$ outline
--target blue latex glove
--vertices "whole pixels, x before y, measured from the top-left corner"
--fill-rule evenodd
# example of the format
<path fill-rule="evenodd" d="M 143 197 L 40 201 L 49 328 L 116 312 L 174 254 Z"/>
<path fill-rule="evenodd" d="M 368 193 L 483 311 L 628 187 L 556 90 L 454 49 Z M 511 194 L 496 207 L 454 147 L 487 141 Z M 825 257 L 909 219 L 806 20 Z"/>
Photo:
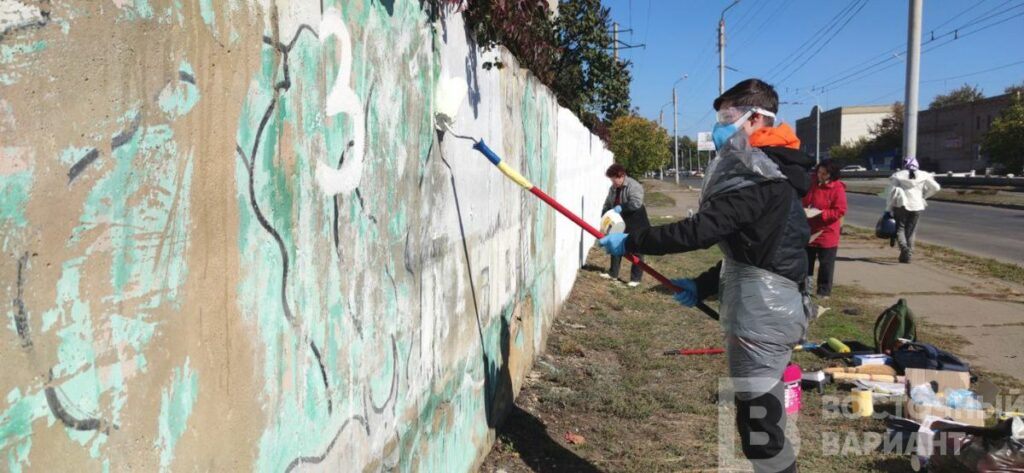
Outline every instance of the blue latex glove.
<path fill-rule="evenodd" d="M 598 241 L 599 245 L 611 256 L 623 256 L 625 253 L 625 241 L 628 236 L 626 233 L 609 234 Z"/>
<path fill-rule="evenodd" d="M 673 296 L 676 301 L 687 307 L 693 307 L 698 303 L 697 294 L 697 289 L 695 281 L 692 279 L 684 278 L 686 279 L 674 279 L 670 281 L 676 286 L 683 289 L 682 291 L 674 294 Z"/>
<path fill-rule="evenodd" d="M 622 209 L 621 205 L 616 205 L 613 209 L 615 212 L 621 214 L 622 210 Z"/>

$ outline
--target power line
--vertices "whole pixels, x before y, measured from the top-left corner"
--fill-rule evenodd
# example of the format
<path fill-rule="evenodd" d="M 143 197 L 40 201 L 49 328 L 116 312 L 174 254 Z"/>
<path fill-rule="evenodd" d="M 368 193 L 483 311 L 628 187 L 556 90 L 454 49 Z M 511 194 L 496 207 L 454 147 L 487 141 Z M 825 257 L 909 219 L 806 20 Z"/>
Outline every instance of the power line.
<path fill-rule="evenodd" d="M 755 28 L 753 35 L 756 36 L 758 31 L 763 31 L 770 21 L 771 21 L 780 13 L 785 10 L 792 1 L 793 0 L 785 0 L 781 5 L 776 8 L 773 12 L 766 17 L 764 21 Z M 751 35 L 746 35 L 748 36 L 742 39 L 744 40 L 743 44 L 745 45 L 751 39 Z M 762 2 L 762 5 L 766 5 L 771 2 Z M 733 41 L 735 42 L 739 42 L 739 38 Z"/>
<path fill-rule="evenodd" d="M 872 71 L 867 71 L 862 75 L 840 82 L 836 85 L 832 86 L 822 86 L 828 88 L 828 90 L 832 90 L 844 87 L 859 80 L 886 70 L 901 64 L 900 61 Z M 951 43 L 971 34 L 976 33 L 1010 20 L 1024 15 L 1024 12 L 1018 14 L 987 26 L 984 28 L 960 35 L 959 38 L 953 38 L 944 42 L 934 45 L 927 49 L 922 50 L 922 55 L 933 50 Z"/>
<path fill-rule="evenodd" d="M 1022 64 L 1024 64 L 1024 60 L 1019 61 L 983 70 L 970 73 L 947 77 L 922 81 L 922 83 L 930 83 L 962 78 L 972 76 L 1003 69 Z"/>
<path fill-rule="evenodd" d="M 853 74 L 847 74 L 851 72 L 857 73 L 862 72 L 867 69 L 897 58 L 905 53 L 905 44 L 898 44 L 889 48 L 885 51 L 881 53 L 870 57 L 865 60 L 850 67 L 837 72 L 831 76 L 820 82 L 832 82 L 837 76 L 841 78 Z M 988 16 L 991 12 L 1014 0 L 1007 0 L 991 9 L 987 10 L 983 13 L 957 28 L 940 35 L 938 37 L 934 36 L 934 31 L 943 26 L 950 23 L 954 20 L 961 18 L 964 13 L 977 8 L 987 0 L 983 0 L 959 12 L 935 27 L 929 29 L 932 38 L 922 44 L 923 46 L 947 36 L 952 35 L 956 36 L 957 29 L 961 29 L 972 25 L 977 19 Z M 1012 7 L 1011 10 L 1018 7 Z"/>
<path fill-rule="evenodd" d="M 766 1 L 756 2 L 757 8 L 751 8 L 747 9 L 745 15 L 740 18 L 736 23 L 736 27 L 732 30 L 731 36 L 736 37 L 749 26 L 752 20 L 757 17 L 764 8 L 770 2 Z"/>
<path fill-rule="evenodd" d="M 794 63 L 810 49 L 817 38 L 824 35 L 832 25 L 837 24 L 840 18 L 846 15 L 859 0 L 852 0 L 848 5 L 841 10 L 813 34 L 802 43 L 784 60 L 779 62 L 768 71 L 767 75 L 769 78 L 774 76 Z"/>
<path fill-rule="evenodd" d="M 929 29 L 929 31 L 933 31 L 946 25 L 959 18 L 964 14 L 973 9 L 979 8 L 980 6 L 988 0 L 982 0 L 977 3 L 969 6 L 965 9 L 955 14 L 949 18 L 944 22 L 936 26 Z"/>
<path fill-rule="evenodd" d="M 847 84 L 888 69 L 901 63 L 900 62 L 888 63 L 895 58 L 891 57 L 883 60 L 878 61 L 867 67 L 834 80 L 814 88 L 827 89 L 834 89 L 839 88 Z M 923 43 L 922 46 L 925 46 L 953 33 L 953 38 L 937 44 L 933 45 L 927 49 L 922 49 L 922 54 L 933 50 L 968 36 L 983 31 L 1024 15 L 1024 11 L 998 21 L 981 26 L 976 29 L 962 33 L 958 32 L 964 27 L 957 28 L 945 34 L 938 36 L 934 39 Z M 970 25 L 977 24 L 977 21 L 971 20 Z M 905 48 L 899 55 L 905 54 Z M 1023 2 L 1020 6 L 1024 6 Z"/>
<path fill-rule="evenodd" d="M 994 67 L 969 73 L 923 81 L 922 84 L 927 83 L 934 83 L 978 75 L 1008 68 L 1018 65 L 1024 64 L 1024 60 L 1020 60 L 1015 62 Z M 904 88 L 901 86 L 876 97 L 863 101 L 864 104 L 870 104 L 899 92 L 903 91 Z"/>
<path fill-rule="evenodd" d="M 844 23 L 837 28 L 823 43 L 798 66 L 792 70 L 789 74 L 777 81 L 777 83 L 783 83 L 790 77 L 802 68 L 828 45 L 852 20 L 867 4 L 867 0 L 864 0 L 856 10 L 848 16 Z"/>

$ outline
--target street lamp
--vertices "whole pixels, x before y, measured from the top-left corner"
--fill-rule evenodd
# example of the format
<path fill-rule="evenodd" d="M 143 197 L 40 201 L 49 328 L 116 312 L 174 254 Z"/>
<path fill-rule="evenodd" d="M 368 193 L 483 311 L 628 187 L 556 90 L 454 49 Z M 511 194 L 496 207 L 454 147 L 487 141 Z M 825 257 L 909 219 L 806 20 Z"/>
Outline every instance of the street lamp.
<path fill-rule="evenodd" d="M 735 0 L 728 6 L 722 10 L 718 30 L 718 35 L 719 57 L 720 62 L 719 67 L 719 95 L 724 94 L 725 76 L 725 27 L 724 16 L 727 10 L 728 10 L 737 4 L 741 0 Z"/>
<path fill-rule="evenodd" d="M 672 85 L 673 122 L 673 143 L 675 175 L 675 181 L 678 186 L 679 182 L 679 160 L 678 147 L 677 124 L 678 113 L 677 106 L 677 101 L 676 86 L 679 82 L 687 79 L 689 74 L 683 74 L 683 76 L 676 80 Z"/>
<path fill-rule="evenodd" d="M 659 127 L 663 127 L 663 112 L 665 107 L 669 105 L 674 105 L 674 100 L 665 103 L 660 107 L 659 112 L 659 122 L 658 120 Z M 663 167 L 661 167 L 659 179 L 663 179 L 664 175 Z"/>

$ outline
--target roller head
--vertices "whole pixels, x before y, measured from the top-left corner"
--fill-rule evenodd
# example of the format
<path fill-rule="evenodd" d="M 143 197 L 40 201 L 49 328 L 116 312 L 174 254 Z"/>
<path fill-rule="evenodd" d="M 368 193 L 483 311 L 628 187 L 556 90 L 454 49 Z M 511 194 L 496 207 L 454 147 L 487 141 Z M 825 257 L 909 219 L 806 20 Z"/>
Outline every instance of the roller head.
<path fill-rule="evenodd" d="M 465 79 L 453 76 L 441 78 L 435 90 L 434 105 L 435 105 L 434 118 L 436 128 L 441 131 L 450 131 L 451 127 L 458 112 L 467 94 L 468 87 Z"/>

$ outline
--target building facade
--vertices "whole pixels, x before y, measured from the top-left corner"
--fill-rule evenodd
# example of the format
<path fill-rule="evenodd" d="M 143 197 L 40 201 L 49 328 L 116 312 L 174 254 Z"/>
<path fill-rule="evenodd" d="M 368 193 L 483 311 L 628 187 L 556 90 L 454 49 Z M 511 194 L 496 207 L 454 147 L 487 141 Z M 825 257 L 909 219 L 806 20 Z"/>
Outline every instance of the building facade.
<path fill-rule="evenodd" d="M 984 135 L 989 129 L 1002 110 L 1011 105 L 1013 97 L 1010 93 L 967 103 L 920 111 L 918 115 L 918 140 L 917 149 L 918 159 L 924 169 L 937 172 L 964 172 L 974 170 L 982 172 L 990 164 L 981 146 Z"/>
<path fill-rule="evenodd" d="M 828 149 L 833 146 L 853 142 L 863 137 L 869 136 L 870 128 L 878 125 L 892 110 L 892 105 L 869 105 L 867 106 L 853 106 L 841 107 L 821 112 L 820 150 L 822 159 L 829 159 Z M 797 135 L 801 142 L 801 150 L 812 156 L 816 154 L 818 136 L 817 131 L 817 107 L 813 107 L 808 116 L 797 120 Z"/>
<path fill-rule="evenodd" d="M 965 172 L 973 170 L 983 172 L 990 164 L 981 145 L 985 134 L 1002 110 L 1010 106 L 1013 100 L 1013 94 L 1004 94 L 973 102 L 923 110 L 918 113 L 917 157 L 923 169 L 935 172 Z M 846 144 L 869 135 L 870 128 L 881 123 L 892 110 L 890 105 L 841 107 L 821 112 L 821 148 L 822 159 L 828 159 L 828 148 L 838 144 Z M 816 131 L 816 108 L 812 108 L 810 115 L 797 120 L 797 134 L 801 142 L 801 150 L 811 155 L 815 155 Z M 898 166 L 903 153 L 895 149 L 864 157 L 865 164 L 871 169 L 888 169 Z"/>

